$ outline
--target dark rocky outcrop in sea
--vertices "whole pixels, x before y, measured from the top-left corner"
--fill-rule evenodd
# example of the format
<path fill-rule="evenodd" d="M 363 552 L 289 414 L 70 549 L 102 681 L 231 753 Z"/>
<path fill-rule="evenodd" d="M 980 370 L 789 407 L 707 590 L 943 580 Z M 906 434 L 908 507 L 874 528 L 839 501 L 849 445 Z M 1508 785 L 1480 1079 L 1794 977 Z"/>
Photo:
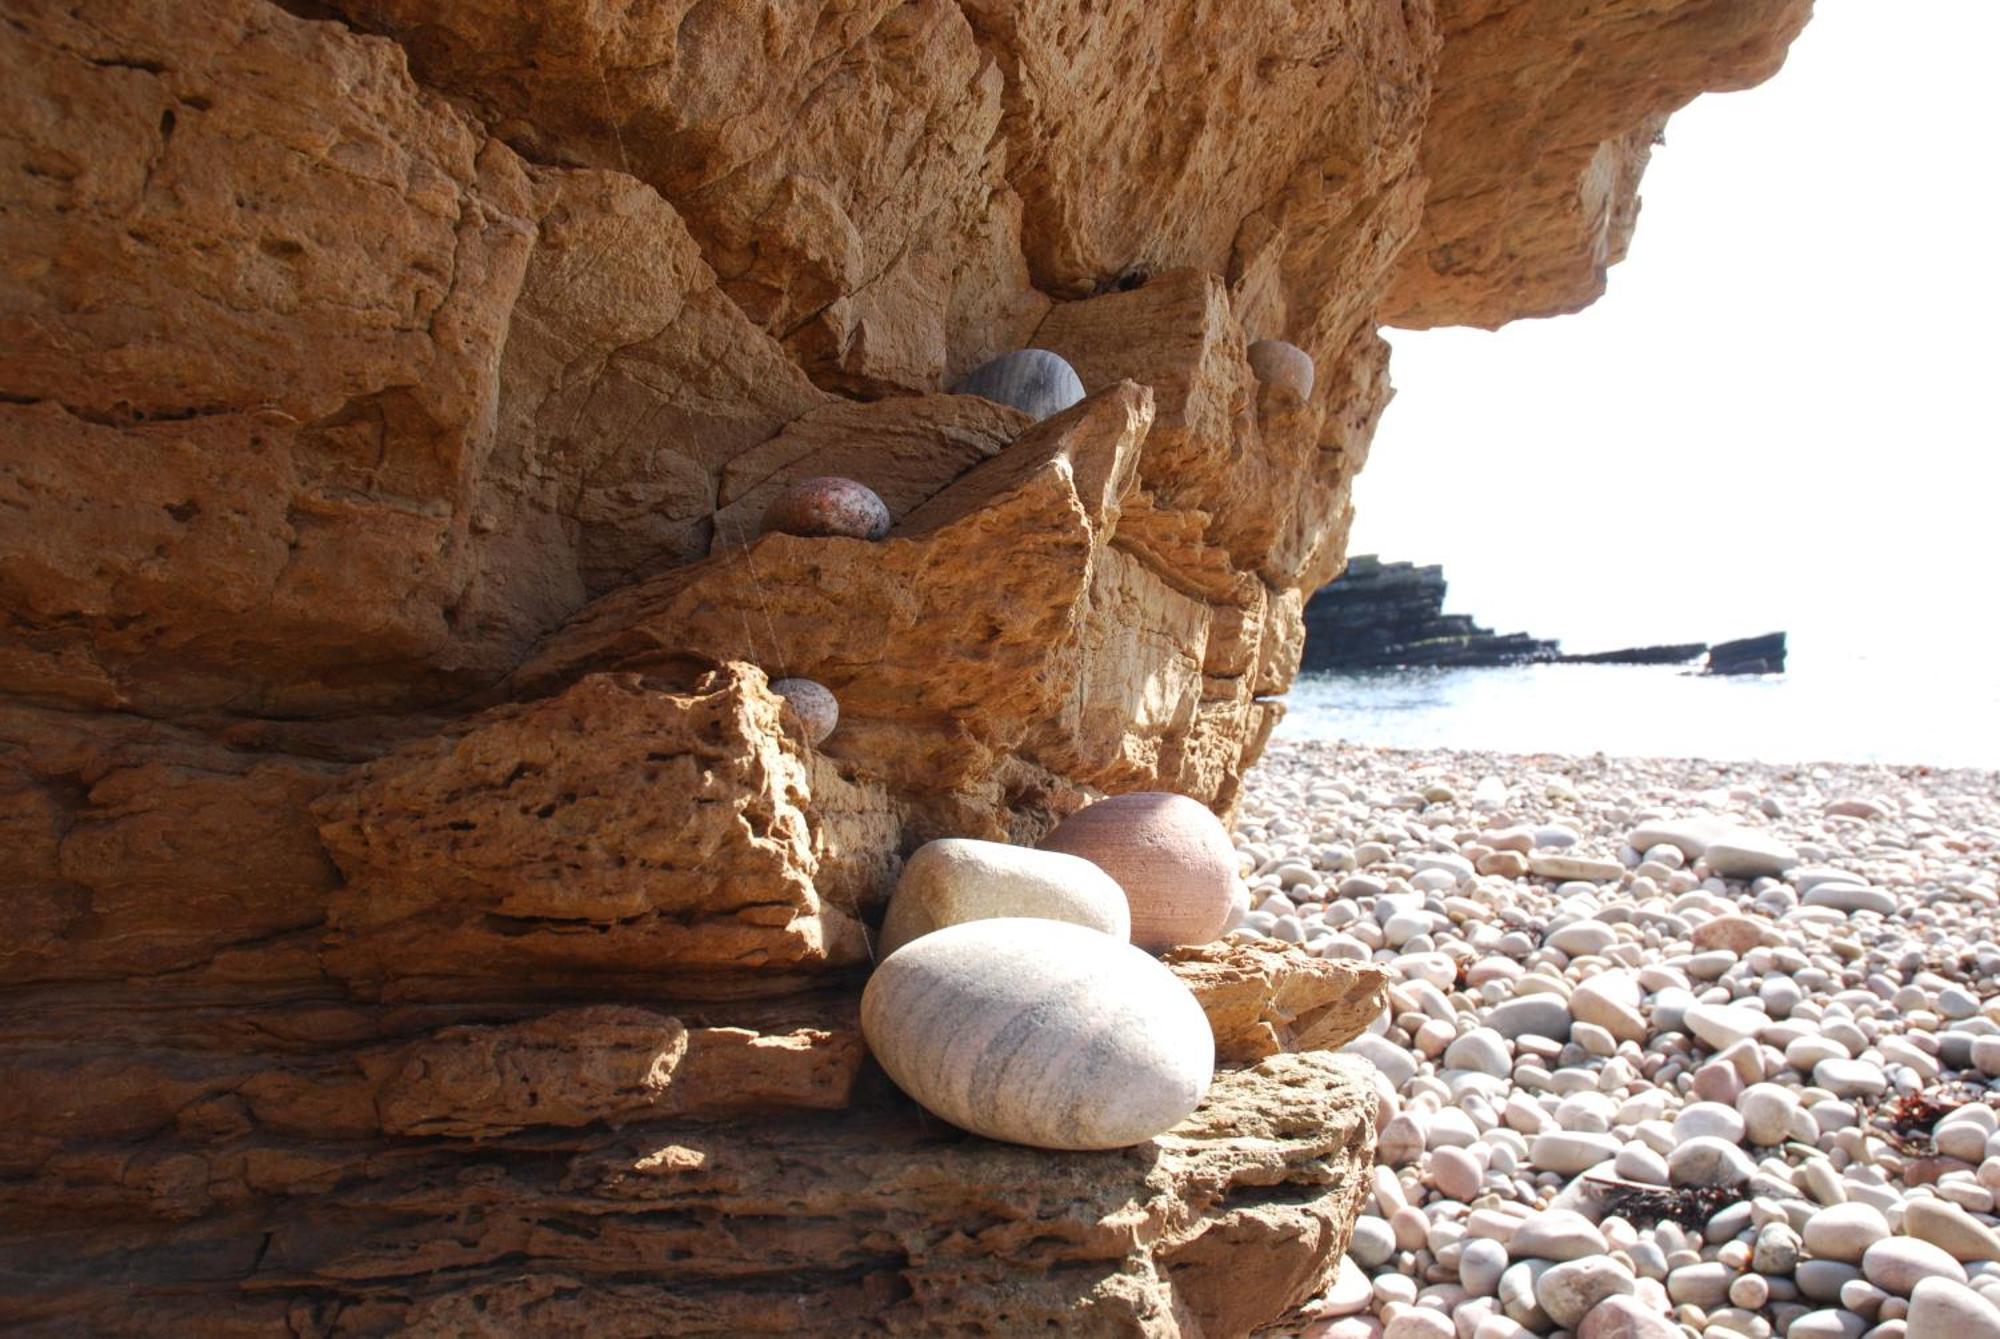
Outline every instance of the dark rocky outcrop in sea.
<path fill-rule="evenodd" d="M 1786 650 L 1786 634 L 1780 631 L 1718 644 L 1709 649 L 1705 673 L 1721 675 L 1781 673 L 1785 670 Z"/>
<path fill-rule="evenodd" d="M 1684 664 L 1701 658 L 1710 649 L 1706 643 L 1689 643 L 1644 646 L 1581 654 L 1564 654 L 1558 657 L 1560 663 L 1642 665 Z"/>
<path fill-rule="evenodd" d="M 1316 591 L 1304 608 L 1305 638 L 1302 671 L 1422 667 L 1494 667 L 1543 662 L 1644 665 L 1687 664 L 1707 656 L 1705 674 L 1782 673 L 1785 667 L 1785 633 L 1779 632 L 1713 645 L 1703 643 L 1659 644 L 1580 654 L 1563 654 L 1557 641 L 1539 639 L 1525 633 L 1498 634 L 1477 624 L 1471 616 L 1443 613 L 1447 584 L 1441 566 L 1382 561 L 1376 554 L 1352 557 L 1343 576 Z"/>
<path fill-rule="evenodd" d="M 1559 655 L 1558 644 L 1521 633 L 1496 634 L 1465 615 L 1443 614 L 1446 583 L 1441 566 L 1382 561 L 1372 554 L 1352 558 L 1343 576 L 1316 592 L 1305 608 L 1306 636 L 1302 670 L 1327 670 L 1422 666 L 1482 667 L 1551 661 Z"/>

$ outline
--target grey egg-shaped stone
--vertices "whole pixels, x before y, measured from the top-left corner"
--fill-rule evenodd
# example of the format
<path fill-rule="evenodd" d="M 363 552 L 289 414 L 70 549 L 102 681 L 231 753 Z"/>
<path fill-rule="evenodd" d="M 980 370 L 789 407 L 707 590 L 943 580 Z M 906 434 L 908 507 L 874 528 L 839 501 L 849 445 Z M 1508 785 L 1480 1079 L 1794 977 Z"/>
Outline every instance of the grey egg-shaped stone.
<path fill-rule="evenodd" d="M 893 522 L 887 506 L 873 490 L 855 480 L 834 476 L 818 476 L 794 482 L 773 500 L 763 517 L 763 529 L 806 537 L 844 537 L 875 541 L 886 537 Z"/>
<path fill-rule="evenodd" d="M 833 693 L 818 681 L 802 678 L 782 678 L 771 682 L 770 689 L 785 700 L 804 726 L 808 742 L 816 746 L 829 736 L 837 726 L 839 715 L 838 703 Z"/>
<path fill-rule="evenodd" d="M 1068 362 L 1053 352 L 1029 347 L 1002 355 L 980 366 L 959 383 L 955 393 L 975 395 L 1019 409 L 1039 421 L 1080 402 L 1086 396 L 1080 378 Z"/>
<path fill-rule="evenodd" d="M 913 941 L 880 963 L 863 992 L 860 1024 L 874 1056 L 895 1083 L 930 1112 L 976 1134 L 1035 1147 L 1070 1150 L 1120 1148 L 1160 1135 L 1196 1110 L 1213 1078 L 1214 1040 L 1207 1018 L 1183 982 L 1145 952 L 1097 931 L 1059 921 L 997 917 L 946 927 Z"/>
<path fill-rule="evenodd" d="M 1310 355 L 1295 345 L 1283 340 L 1266 339 L 1253 342 L 1248 346 L 1247 355 L 1252 372 L 1259 383 L 1300 404 L 1310 399 L 1315 380 L 1315 367 Z"/>
<path fill-rule="evenodd" d="M 1035 917 L 1081 925 L 1123 940 L 1130 938 L 1130 919 L 1125 892 L 1109 874 L 1088 860 L 1072 855 L 975 839 L 947 838 L 929 841 L 909 857 L 890 900 L 878 944 L 878 954 L 884 957 L 923 935 L 951 925 L 998 917 Z"/>

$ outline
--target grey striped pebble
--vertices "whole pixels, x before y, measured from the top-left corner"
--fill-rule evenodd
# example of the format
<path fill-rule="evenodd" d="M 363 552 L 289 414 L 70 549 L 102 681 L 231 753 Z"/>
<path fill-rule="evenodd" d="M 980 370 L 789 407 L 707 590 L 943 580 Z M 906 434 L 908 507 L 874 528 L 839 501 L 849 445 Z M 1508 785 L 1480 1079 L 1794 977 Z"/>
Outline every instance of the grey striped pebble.
<path fill-rule="evenodd" d="M 1063 922 L 1018 917 L 977 920 L 941 929 L 909 943 L 879 965 L 863 993 L 861 1028 L 876 1058 L 898 1086 L 933 1114 L 979 1135 L 1037 1147 L 1073 1150 L 1118 1148 L 1144 1141 L 1174 1126 L 1198 1107 L 1213 1076 L 1214 1042 L 1207 1018 L 1186 987 L 1163 965 L 1138 948 L 1091 929 Z"/>
<path fill-rule="evenodd" d="M 1027 348 L 1000 355 L 977 368 L 960 382 L 955 393 L 975 395 L 1022 410 L 1038 420 L 1066 409 L 1084 399 L 1085 390 L 1077 374 L 1065 359 L 1047 350 Z"/>

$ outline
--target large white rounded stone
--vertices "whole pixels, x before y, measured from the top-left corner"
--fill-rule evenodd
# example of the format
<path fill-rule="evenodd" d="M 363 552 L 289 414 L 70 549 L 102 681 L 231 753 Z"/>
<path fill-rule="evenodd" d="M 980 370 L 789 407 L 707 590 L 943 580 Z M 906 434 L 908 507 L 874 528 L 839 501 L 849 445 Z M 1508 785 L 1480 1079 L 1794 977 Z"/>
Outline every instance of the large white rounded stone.
<path fill-rule="evenodd" d="M 1555 1262 L 1570 1261 L 1603 1255 L 1608 1249 L 1607 1241 L 1600 1229 L 1581 1214 L 1571 1210 L 1549 1209 L 1522 1219 L 1508 1244 L 1508 1255 L 1514 1259 L 1537 1258 Z"/>
<path fill-rule="evenodd" d="M 2000 1339 L 2000 1310 L 1974 1290 L 1947 1278 L 1932 1276 L 1920 1280 L 1913 1287 L 1907 1319 L 1907 1334 L 1913 1339 L 1934 1335 L 1952 1339 Z"/>
<path fill-rule="evenodd" d="M 1887 1079 L 1878 1066 L 1866 1061 L 1830 1058 L 1821 1060 L 1813 1068 L 1813 1083 L 1839 1097 L 1875 1097 L 1885 1093 L 1887 1086 Z"/>
<path fill-rule="evenodd" d="M 1787 1136 L 1794 1113 L 1798 1110 L 1798 1098 L 1795 1092 L 1778 1084 L 1761 1082 L 1751 1085 L 1737 1100 L 1737 1108 L 1745 1123 L 1747 1136 L 1752 1144 L 1763 1146 L 1773 1146 L 1782 1143 Z"/>
<path fill-rule="evenodd" d="M 1460 1284 L 1472 1297 L 1492 1297 L 1497 1290 L 1499 1278 L 1508 1266 L 1509 1260 L 1507 1247 L 1495 1240 L 1475 1236 L 1464 1241 L 1459 1263 Z"/>
<path fill-rule="evenodd" d="M 1803 1231 L 1803 1246 L 1817 1258 L 1858 1265 L 1869 1247 L 1890 1236 L 1890 1225 L 1881 1211 L 1866 1203 L 1848 1202 L 1818 1210 L 1807 1219 Z"/>
<path fill-rule="evenodd" d="M 1548 853 L 1536 853 L 1529 858 L 1530 872 L 1537 877 L 1560 880 L 1582 880 L 1596 882 L 1617 882 L 1626 872 L 1620 862 L 1575 855 Z"/>
<path fill-rule="evenodd" d="M 1466 1070 L 1505 1079 L 1511 1074 L 1512 1062 L 1506 1039 L 1490 1028 L 1478 1027 L 1453 1040 L 1443 1052 L 1443 1064 L 1446 1069 Z"/>
<path fill-rule="evenodd" d="M 1677 1186 L 1714 1187 L 1741 1185 L 1755 1173 L 1755 1164 L 1734 1142 L 1712 1136 L 1694 1136 L 1679 1142 L 1668 1156 L 1669 1180 Z"/>
<path fill-rule="evenodd" d="M 1681 851 L 1685 858 L 1691 860 L 1704 854 L 1711 842 L 1729 830 L 1729 825 L 1711 815 L 1698 815 L 1684 819 L 1656 821 L 1642 824 L 1627 835 L 1627 844 L 1642 852 L 1661 845 L 1670 845 Z"/>
<path fill-rule="evenodd" d="M 1206 1016 L 1180 979 L 1142 950 L 1097 931 L 1057 921 L 998 917 L 949 926 L 911 942 L 879 964 L 863 993 L 861 1028 L 876 1058 L 896 1084 L 933 1114 L 981 1135 L 1037 1147 L 1074 1150 L 1125 1147 L 1164 1132 L 1198 1107 L 1213 1077 L 1214 1041 Z"/>
<path fill-rule="evenodd" d="M 1318 1312 L 1327 1316 L 1342 1316 L 1358 1314 L 1366 1309 L 1373 1296 L 1370 1278 L 1356 1261 L 1344 1255 L 1341 1260 L 1333 1283 L 1322 1296 Z"/>
<path fill-rule="evenodd" d="M 1342 1047 L 1344 1052 L 1360 1055 L 1372 1063 L 1388 1081 L 1392 1088 L 1398 1090 L 1418 1074 L 1418 1060 L 1410 1051 L 1376 1034 L 1364 1032 Z"/>
<path fill-rule="evenodd" d="M 1615 1159 L 1623 1145 L 1617 1137 L 1607 1133 L 1568 1131 L 1551 1131 L 1535 1135 L 1529 1146 L 1529 1163 L 1538 1170 L 1554 1172 L 1564 1176 L 1577 1175 L 1601 1163 Z"/>
<path fill-rule="evenodd" d="M 1542 1309 L 1559 1326 L 1573 1330 L 1593 1307 L 1609 1296 L 1632 1294 L 1635 1290 L 1635 1279 L 1625 1268 L 1607 1257 L 1600 1256 L 1559 1263 L 1539 1276 L 1535 1282 L 1535 1296 Z"/>
<path fill-rule="evenodd" d="M 928 842 L 909 857 L 889 904 L 878 943 L 878 956 L 885 957 L 919 937 L 946 926 L 999 917 L 1034 917 L 1078 924 L 1124 940 L 1130 938 L 1130 917 L 1124 890 L 1102 868 L 1078 856 L 975 839 L 947 838 Z"/>
<path fill-rule="evenodd" d="M 1573 1022 L 1567 1001 L 1552 994 L 1536 993 L 1517 997 L 1495 1007 L 1487 1015 L 1486 1026 L 1508 1039 L 1517 1039 L 1525 1035 L 1536 1035 L 1560 1042 L 1569 1040 Z"/>
<path fill-rule="evenodd" d="M 1642 992 L 1635 978 L 1628 971 L 1612 970 L 1593 974 L 1578 984 L 1570 998 L 1570 1011 L 1575 1019 L 1604 1028 L 1617 1040 L 1630 1040 L 1643 1043 L 1649 1033 L 1641 1007 Z"/>
<path fill-rule="evenodd" d="M 1746 1123 L 1743 1117 L 1733 1108 L 1717 1102 L 1700 1101 L 1687 1104 L 1672 1122 L 1672 1131 L 1675 1138 L 1683 1141 L 1699 1137 L 1714 1137 L 1733 1144 L 1740 1143 L 1744 1135 Z"/>
<path fill-rule="evenodd" d="M 1382 1339 L 1452 1339 L 1456 1333 L 1453 1318 L 1444 1311 L 1424 1306 L 1412 1306 L 1395 1312 L 1381 1331 Z"/>
<path fill-rule="evenodd" d="M 1896 909 L 1896 898 L 1886 890 L 1854 884 L 1839 884 L 1829 883 L 1815 886 L 1803 896 L 1802 902 L 1804 906 L 1823 907 L 1843 912 L 1870 911 L 1883 916 L 1892 915 Z"/>
<path fill-rule="evenodd" d="M 1731 1005 L 1695 1004 L 1685 1011 L 1684 1020 L 1689 1030 L 1715 1050 L 1720 1050 L 1743 1040 L 1756 1037 L 1771 1021 L 1767 1015 L 1745 1007 Z"/>
<path fill-rule="evenodd" d="M 1725 831 L 1710 840 L 1703 855 L 1711 871 L 1720 877 L 1747 880 L 1768 876 L 1775 877 L 1799 863 L 1797 853 L 1788 845 L 1756 830 L 1738 828 Z"/>
<path fill-rule="evenodd" d="M 1617 934 L 1610 924 L 1586 919 L 1566 925 L 1548 935 L 1545 944 L 1572 958 L 1589 955 L 1601 955 L 1617 942 Z"/>
<path fill-rule="evenodd" d="M 1962 1263 L 1977 1261 L 2000 1261 L 2000 1235 L 1958 1206 L 1937 1198 L 1913 1198 L 1906 1203 L 1903 1228 L 1905 1234 L 1940 1247 Z"/>
<path fill-rule="evenodd" d="M 1646 1303 L 1633 1296 L 1616 1295 L 1606 1298 L 1591 1309 L 1577 1331 L 1578 1339 L 1682 1339 L 1684 1332 L 1666 1316 L 1648 1308 Z"/>
<path fill-rule="evenodd" d="M 1907 1298 L 1919 1282 L 1926 1278 L 1941 1277 L 1961 1285 L 1969 1281 L 1965 1269 L 1943 1249 L 1928 1242 L 1908 1237 L 1889 1237 L 1869 1245 L 1862 1259 L 1862 1270 L 1869 1282 L 1886 1291 Z"/>

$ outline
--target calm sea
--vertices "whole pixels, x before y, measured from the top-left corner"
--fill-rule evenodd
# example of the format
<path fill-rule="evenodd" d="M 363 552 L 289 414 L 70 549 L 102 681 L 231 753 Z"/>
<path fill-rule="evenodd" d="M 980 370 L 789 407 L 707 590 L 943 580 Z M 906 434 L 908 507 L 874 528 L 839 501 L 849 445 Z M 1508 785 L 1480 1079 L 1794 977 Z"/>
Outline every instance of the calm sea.
<path fill-rule="evenodd" d="M 1795 642 L 1787 675 L 1709 678 L 1678 667 L 1543 665 L 1496 669 L 1398 670 L 1348 675 L 1302 675 L 1291 692 L 1278 739 L 1331 740 L 1404 748 L 1464 748 L 1516 752 L 1681 757 L 1770 762 L 1878 762 L 2000 769 L 2000 674 L 1991 663 L 1958 664 L 1811 651 Z"/>

